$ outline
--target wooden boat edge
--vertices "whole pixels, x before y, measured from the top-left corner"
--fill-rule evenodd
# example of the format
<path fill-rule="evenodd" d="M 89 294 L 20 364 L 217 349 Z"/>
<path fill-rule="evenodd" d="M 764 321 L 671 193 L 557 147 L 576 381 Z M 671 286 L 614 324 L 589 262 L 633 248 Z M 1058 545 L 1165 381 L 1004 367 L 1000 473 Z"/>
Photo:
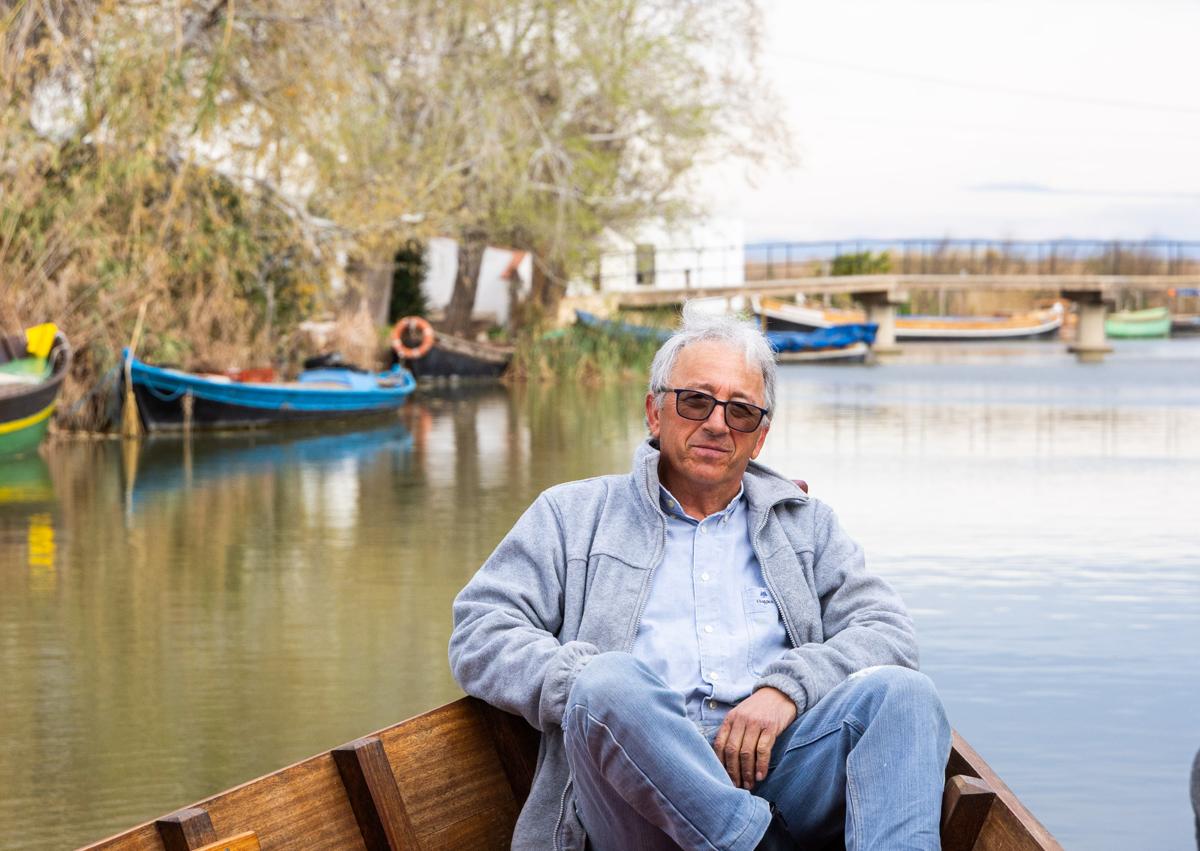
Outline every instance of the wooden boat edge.
<path fill-rule="evenodd" d="M 1000 807 L 993 807 L 989 817 L 1001 822 L 1005 832 L 1014 833 L 1032 843 L 1020 846 L 1051 851 L 1062 851 L 1062 846 L 1049 831 L 1031 812 L 974 748 L 956 731 L 952 731 L 952 749 L 946 772 L 948 779 L 957 775 L 963 775 L 980 779 L 996 794 Z"/>
<path fill-rule="evenodd" d="M 504 773 L 497 779 L 508 781 L 512 804 L 519 808 L 527 795 L 536 763 L 537 733 L 520 719 L 493 708 L 469 696 L 419 714 L 330 751 L 326 751 L 202 799 L 167 816 L 158 817 L 85 846 L 82 851 L 167 847 L 160 835 L 160 823 L 184 813 L 205 813 L 240 797 L 247 799 L 255 787 L 282 783 L 292 776 L 322 773 L 333 778 L 329 783 L 338 784 L 334 751 L 345 751 L 367 743 L 391 740 L 392 747 L 399 745 L 402 728 L 436 728 L 439 722 L 459 722 L 483 728 Z M 986 817 L 977 827 L 980 848 L 1043 849 L 1061 851 L 1061 846 L 974 749 L 955 731 L 946 773 L 948 779 L 958 777 L 977 778 L 994 796 L 987 805 Z M 350 792 L 339 784 L 342 794 L 335 814 L 321 813 L 323 822 L 338 821 L 344 835 L 348 824 L 359 825 L 350 819 L 350 808 L 355 807 L 354 818 L 358 818 L 357 805 Z M 996 845 L 985 840 L 998 836 L 1004 844 Z"/>

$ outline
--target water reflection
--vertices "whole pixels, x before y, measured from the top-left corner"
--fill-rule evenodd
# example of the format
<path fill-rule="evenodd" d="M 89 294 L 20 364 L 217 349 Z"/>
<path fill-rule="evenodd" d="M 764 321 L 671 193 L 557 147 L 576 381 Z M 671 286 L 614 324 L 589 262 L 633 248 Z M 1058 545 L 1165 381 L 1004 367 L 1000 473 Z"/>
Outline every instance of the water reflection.
<path fill-rule="evenodd" d="M 57 584 L 55 536 L 52 513 L 54 490 L 48 467 L 39 455 L 0 462 L 0 563 L 24 566 L 30 595 L 44 596 L 54 593 Z M 9 574 L 7 582 L 16 582 L 16 577 Z"/>
<path fill-rule="evenodd" d="M 207 436 L 132 444 L 59 442 L 24 467 L 0 466 L 0 803 L 0 831 L 6 847 L 63 847 L 94 839 L 454 698 L 446 657 L 451 599 L 539 491 L 560 481 L 626 470 L 644 431 L 641 384 L 604 387 L 460 387 L 415 399 L 395 419 L 362 431 Z M 904 363 L 879 369 L 785 368 L 764 462 L 807 480 L 866 548 L 872 566 L 901 588 L 917 619 L 924 658 L 959 727 L 1069 848 L 1180 847 L 1191 817 L 1178 791 L 1199 732 L 1200 670 L 1200 558 L 1195 547 L 1200 488 L 1200 345 L 1185 369 L 1177 360 L 1186 345 L 1170 355 L 1081 369 L 1056 348 L 1024 349 L 1001 361 Z"/>

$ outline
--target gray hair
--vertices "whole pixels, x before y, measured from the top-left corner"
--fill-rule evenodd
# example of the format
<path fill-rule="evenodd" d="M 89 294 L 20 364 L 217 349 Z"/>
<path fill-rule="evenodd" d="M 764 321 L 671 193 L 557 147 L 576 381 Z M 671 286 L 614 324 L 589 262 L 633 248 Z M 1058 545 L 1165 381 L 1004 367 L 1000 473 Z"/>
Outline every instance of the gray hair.
<path fill-rule="evenodd" d="M 764 407 L 773 413 L 774 409 L 777 371 L 774 351 L 765 337 L 753 323 L 725 314 L 707 313 L 692 300 L 683 305 L 681 327 L 657 351 L 650 367 L 649 392 L 655 395 L 655 405 L 661 410 L 666 393 L 671 389 L 670 378 L 680 352 L 691 344 L 709 341 L 720 342 L 742 351 L 747 365 L 761 370 L 764 389 Z"/>

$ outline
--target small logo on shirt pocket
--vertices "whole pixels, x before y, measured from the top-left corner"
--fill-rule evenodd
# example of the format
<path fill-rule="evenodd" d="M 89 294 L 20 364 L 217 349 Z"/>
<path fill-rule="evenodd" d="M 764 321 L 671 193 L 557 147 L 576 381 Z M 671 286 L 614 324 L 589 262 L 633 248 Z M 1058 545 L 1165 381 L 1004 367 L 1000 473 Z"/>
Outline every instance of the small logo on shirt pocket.
<path fill-rule="evenodd" d="M 775 642 L 774 632 L 778 629 L 779 614 L 778 609 L 767 588 L 763 587 L 750 587 L 744 589 L 742 593 L 743 604 L 749 643 L 747 649 L 747 667 L 754 676 L 761 676 L 774 655 L 772 648 Z"/>
<path fill-rule="evenodd" d="M 747 615 L 753 615 L 767 613 L 774 613 L 776 607 L 767 587 L 751 587 L 743 590 L 743 606 Z"/>

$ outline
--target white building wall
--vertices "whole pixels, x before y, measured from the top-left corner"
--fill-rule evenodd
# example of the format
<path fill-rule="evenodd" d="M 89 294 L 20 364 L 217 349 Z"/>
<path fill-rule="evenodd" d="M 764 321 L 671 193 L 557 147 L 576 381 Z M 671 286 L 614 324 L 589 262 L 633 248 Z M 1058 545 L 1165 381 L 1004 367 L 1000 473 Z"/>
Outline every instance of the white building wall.
<path fill-rule="evenodd" d="M 517 267 L 518 281 L 513 282 L 504 276 L 510 265 L 516 252 L 510 249 L 488 247 L 483 254 L 480 270 L 475 303 L 473 313 L 481 317 L 492 315 L 499 326 L 508 323 L 511 307 L 511 289 L 515 283 L 517 296 L 524 298 L 530 293 L 532 278 L 532 256 L 526 252 Z"/>
<path fill-rule="evenodd" d="M 492 318 L 499 325 L 507 323 L 511 310 L 510 281 L 502 275 L 508 270 L 514 254 L 511 249 L 487 247 L 482 257 L 474 307 L 472 312 L 474 316 Z M 444 311 L 451 300 L 457 275 L 458 247 L 456 240 L 446 238 L 432 238 L 426 245 L 426 274 L 422 287 L 430 311 Z M 521 298 L 527 297 L 531 289 L 532 279 L 532 256 L 526 252 L 517 269 L 519 280 L 516 291 Z"/>
<path fill-rule="evenodd" d="M 605 237 L 606 246 L 600 258 L 600 292 L 632 291 L 652 286 L 657 289 L 707 288 L 743 285 L 744 281 L 744 235 L 741 220 L 710 218 L 669 229 L 661 225 L 646 227 L 633 239 L 610 232 Z M 654 275 L 652 284 L 637 282 L 637 248 L 639 244 L 654 246 Z M 573 290 L 581 293 L 594 290 L 594 281 L 579 281 Z"/>
<path fill-rule="evenodd" d="M 458 257 L 456 241 L 446 238 L 433 238 L 428 241 L 426 248 L 426 270 L 422 288 L 428 308 L 432 311 L 445 311 L 452 297 L 457 270 Z"/>

